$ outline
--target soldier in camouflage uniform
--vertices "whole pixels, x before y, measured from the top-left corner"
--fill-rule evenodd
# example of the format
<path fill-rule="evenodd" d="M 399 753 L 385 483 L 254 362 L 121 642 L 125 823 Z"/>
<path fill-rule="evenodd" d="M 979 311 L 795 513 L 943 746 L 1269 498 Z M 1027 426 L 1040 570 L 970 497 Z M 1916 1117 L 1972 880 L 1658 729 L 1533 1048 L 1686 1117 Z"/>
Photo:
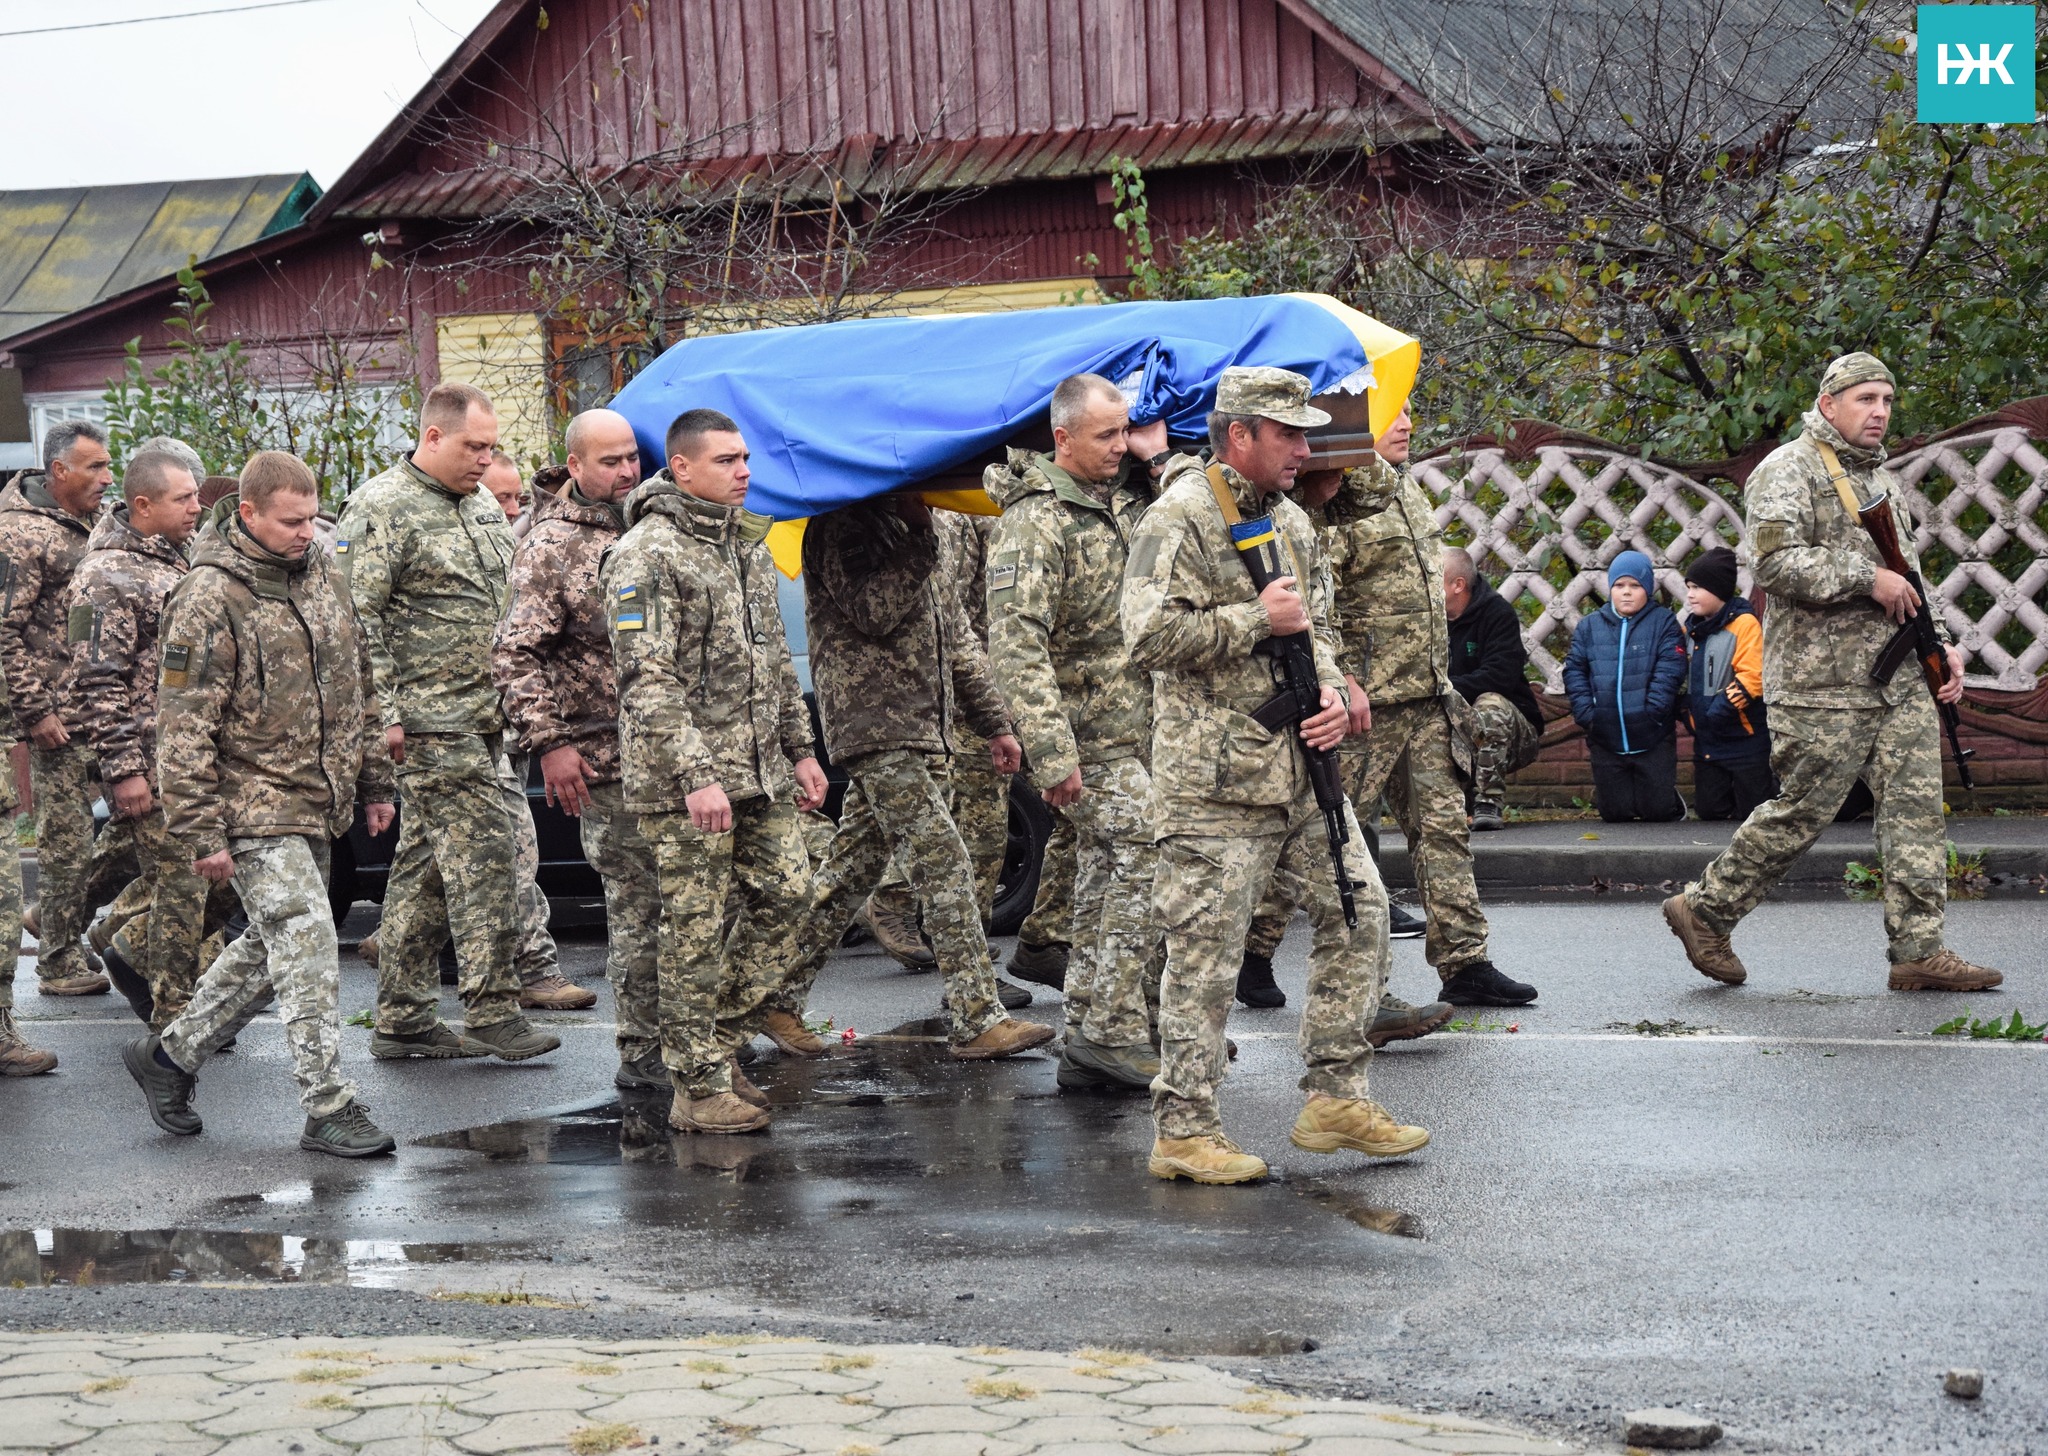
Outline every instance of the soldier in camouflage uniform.
<path fill-rule="evenodd" d="M 494 1056 L 520 1061 L 553 1051 L 560 1039 L 533 1029 L 521 1012 L 512 955 L 518 926 L 518 820 L 526 801 L 504 758 L 505 719 L 490 671 L 491 639 L 505 608 L 512 539 L 501 510 L 477 485 L 495 446 L 497 421 L 487 398 L 470 386 L 442 384 L 429 393 L 422 409 L 420 445 L 410 457 L 358 489 L 343 512 L 335 558 L 368 638 L 379 717 L 397 772 L 402 804 L 399 838 L 389 874 L 380 958 L 377 1021 L 371 1054 L 382 1059 Z M 444 925 L 454 933 L 466 1032 L 460 1037 L 438 1019 L 438 950 Z"/>
<path fill-rule="evenodd" d="M 18 955 L 7 956 L 0 968 L 0 1077 L 25 1077 L 50 1072 L 59 1064 L 55 1054 L 29 1045 L 20 1034 L 14 1018 L 13 991 Z M 22 906 L 21 864 L 18 853 L 0 852 L 0 956 L 9 947 L 20 947 Z M 10 729 L 13 720 L 5 705 L 5 679 L 0 677 L 0 824 L 11 825 L 19 807 L 11 756 L 14 740 Z"/>
<path fill-rule="evenodd" d="M 1149 1086 L 1160 1070 L 1152 1044 L 1163 945 L 1150 906 L 1156 858 L 1148 756 L 1152 734 L 1152 678 L 1128 660 L 1119 613 L 1127 545 L 1150 496 L 1121 480 L 1127 410 L 1114 384 L 1098 375 L 1081 375 L 1062 382 L 1052 395 L 1053 456 L 1013 450 L 1006 465 L 987 467 L 984 488 L 1004 512 L 990 579 L 991 668 L 1015 719 L 1035 787 L 1075 827 L 1077 862 L 1070 955 L 1065 980 L 1067 1031 L 1058 1079 L 1061 1087 Z"/>
<path fill-rule="evenodd" d="M 1800 435 L 1767 455 L 1746 482 L 1744 556 L 1767 599 L 1762 692 L 1770 714 L 1772 767 L 1781 783 L 1779 795 L 1756 808 L 1698 880 L 1664 903 L 1665 918 L 1697 971 L 1721 984 L 1742 984 L 1747 972 L 1729 943 L 1731 932 L 1832 820 L 1860 776 L 1876 800 L 1876 842 L 1885 867 L 1883 898 L 1892 990 L 1973 991 L 1998 986 L 2003 975 L 1964 960 L 1943 943 L 1947 876 L 1939 719 L 1923 680 L 1910 663 L 1884 686 L 1868 674 L 1894 632 L 1917 611 L 1930 611 L 1954 670 L 1943 700 L 1960 699 L 1964 661 L 1932 603 L 1923 603 L 1906 578 L 1885 568 L 1876 546 L 1849 507 L 1888 498 L 1907 563 L 1919 571 L 1900 481 L 1882 465 L 1895 385 L 1890 370 L 1871 354 L 1851 352 L 1828 365 Z"/>
<path fill-rule="evenodd" d="M 788 961 L 768 952 L 799 911 L 807 862 L 798 814 L 823 802 L 827 786 L 814 749 L 811 720 L 788 651 L 764 520 L 744 511 L 748 451 L 734 421 L 714 410 L 688 410 L 667 431 L 668 468 L 628 496 L 626 534 L 606 554 L 600 577 L 617 676 L 625 810 L 637 814 L 659 875 L 658 996 L 662 1055 L 675 1090 L 670 1120 L 677 1129 L 726 1135 L 760 1130 L 770 1121 L 766 1098 L 739 1072 L 734 1053 L 767 1024 Z M 725 912 L 736 897 L 739 909 L 728 934 Z"/>
<path fill-rule="evenodd" d="M 368 646 L 329 563 L 312 545 L 319 489 L 311 470 L 293 456 L 262 451 L 243 470 L 239 497 L 222 501 L 200 535 L 192 568 L 173 592 L 163 621 L 158 766 L 168 832 L 194 857 L 192 869 L 214 882 L 232 879 L 251 924 L 203 974 L 186 1009 L 163 1029 L 124 1046 L 123 1062 L 142 1089 L 151 1118 L 167 1132 L 191 1136 L 203 1128 L 190 1100 L 200 1066 L 275 999 L 306 1118 L 300 1147 L 347 1158 L 389 1153 L 396 1144 L 375 1126 L 340 1069 L 339 952 L 326 892 L 330 840 L 348 831 L 359 794 L 373 834 L 390 825 L 392 776 L 371 708 Z"/>
<path fill-rule="evenodd" d="M 539 756 L 548 801 L 578 820 L 583 853 L 604 884 L 608 930 L 607 974 L 614 993 L 620 1065 L 614 1080 L 621 1088 L 669 1085 L 660 1057 L 657 999 L 657 932 L 661 900 L 654 856 L 625 800 L 621 782 L 618 693 L 605 597 L 598 580 L 601 557 L 624 532 L 623 500 L 640 481 L 639 451 L 631 425 L 613 410 L 592 410 L 571 420 L 565 437 L 569 482 L 562 495 L 536 488 L 529 517 L 533 524 L 513 555 L 510 612 L 497 629 L 491 666 L 509 719 L 528 751 Z"/>
<path fill-rule="evenodd" d="M 1376 805 L 1384 792 L 1406 836 L 1428 922 L 1426 957 L 1442 978 L 1441 1000 L 1416 1008 L 1396 999 L 1374 1031 L 1383 1040 L 1419 1036 L 1450 1020 L 1452 1005 L 1522 1005 L 1537 997 L 1535 988 L 1502 975 L 1488 958 L 1488 924 L 1478 901 L 1463 794 L 1471 766 L 1470 709 L 1451 684 L 1440 534 L 1428 496 L 1399 467 L 1407 458 L 1409 422 L 1405 411 L 1377 443 L 1379 462 L 1346 472 L 1322 508 L 1318 535 L 1335 583 L 1335 620 L 1342 639 L 1339 660 L 1352 687 L 1351 734 L 1340 753 L 1347 791 L 1354 805 Z M 1249 957 L 1262 964 L 1270 982 L 1270 958 L 1283 936 L 1288 910 L 1278 894 L 1260 909 L 1247 942 Z"/>
<path fill-rule="evenodd" d="M 1304 430 L 1330 418 L 1309 405 L 1310 381 L 1287 370 L 1233 367 L 1223 371 L 1209 428 L 1218 463 L 1207 472 L 1194 457 L 1176 456 L 1166 467 L 1161 495 L 1140 521 L 1129 550 L 1121 613 L 1132 666 L 1157 673 L 1151 765 L 1160 838 L 1154 904 L 1168 946 L 1160 1006 L 1161 1071 L 1152 1091 L 1156 1138 L 1148 1169 L 1157 1177 L 1234 1184 L 1264 1177 L 1267 1166 L 1223 1135 L 1216 1090 L 1228 1066 L 1225 1028 L 1248 925 L 1269 884 L 1307 908 L 1315 930 L 1300 1035 L 1308 1100 L 1290 1134 L 1296 1145 L 1319 1153 L 1348 1148 L 1376 1156 L 1403 1156 L 1428 1142 L 1425 1130 L 1397 1124 L 1368 1097 L 1369 1029 L 1389 964 L 1385 891 L 1353 828 L 1344 855 L 1357 889 L 1358 929 L 1348 929 L 1334 884 L 1323 820 L 1293 732 L 1270 733 L 1249 715 L 1275 692 L 1267 661 L 1253 650 L 1270 636 L 1313 633 L 1323 709 L 1296 730 L 1310 746 L 1331 748 L 1345 735 L 1347 712 L 1331 623 L 1331 586 L 1306 515 L 1284 495 L 1309 450 Z M 1229 533 L 1231 520 L 1267 516 L 1298 571 L 1257 592 Z"/>
<path fill-rule="evenodd" d="M 105 432 L 95 424 L 76 420 L 52 427 L 44 442 L 45 469 L 23 472 L 0 493 L 0 661 L 19 732 L 29 740 L 39 866 L 39 903 L 28 915 L 40 945 L 38 968 L 43 995 L 101 995 L 109 989 L 107 978 L 90 968 L 79 941 L 97 905 L 89 877 L 93 840 L 91 751 L 71 738 L 60 715 L 62 683 L 69 658 L 66 640 L 71 578 L 102 513 L 103 495 L 113 479 Z"/>

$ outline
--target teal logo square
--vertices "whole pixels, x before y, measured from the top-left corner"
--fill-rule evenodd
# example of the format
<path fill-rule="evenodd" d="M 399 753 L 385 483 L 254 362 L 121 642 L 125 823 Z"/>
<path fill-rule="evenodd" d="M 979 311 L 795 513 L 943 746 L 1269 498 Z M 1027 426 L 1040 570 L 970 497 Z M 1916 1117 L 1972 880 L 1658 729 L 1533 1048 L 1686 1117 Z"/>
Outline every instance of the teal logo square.
<path fill-rule="evenodd" d="M 2033 5 L 1942 4 L 1917 6 L 1917 120 L 1924 123 L 2033 123 L 2036 118 L 2035 48 L 2036 11 Z"/>

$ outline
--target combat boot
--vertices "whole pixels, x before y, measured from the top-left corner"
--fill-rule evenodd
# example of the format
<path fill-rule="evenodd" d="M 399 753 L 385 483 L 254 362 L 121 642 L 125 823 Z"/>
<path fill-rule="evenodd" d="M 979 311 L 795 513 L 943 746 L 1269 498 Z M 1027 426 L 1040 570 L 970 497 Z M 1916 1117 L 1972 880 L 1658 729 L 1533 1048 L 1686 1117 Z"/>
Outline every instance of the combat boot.
<path fill-rule="evenodd" d="M 658 1046 L 634 1060 L 622 1059 L 613 1080 L 615 1087 L 625 1090 L 648 1088 L 668 1088 L 671 1084 Z"/>
<path fill-rule="evenodd" d="M 39 926 L 39 903 L 27 905 L 23 910 L 21 918 L 24 930 L 40 942 L 41 938 Z"/>
<path fill-rule="evenodd" d="M 88 969 L 71 976 L 40 980 L 39 988 L 42 995 L 54 997 L 80 997 L 106 994 L 111 987 L 107 976 Z"/>
<path fill-rule="evenodd" d="M 678 1090 L 673 1099 L 669 1120 L 672 1127 L 681 1131 L 718 1134 L 739 1134 L 757 1131 L 767 1127 L 772 1120 L 769 1111 L 750 1104 L 733 1092 L 720 1092 L 708 1097 L 693 1099 Z"/>
<path fill-rule="evenodd" d="M 1026 988 L 998 979 L 997 983 L 998 999 L 1005 1010 L 1013 1010 L 1022 1009 L 1032 1004 L 1034 995 Z"/>
<path fill-rule="evenodd" d="M 361 1102 L 353 1100 L 342 1108 L 324 1117 L 308 1117 L 300 1142 L 301 1149 L 347 1158 L 361 1158 L 396 1152 L 395 1140 L 376 1126 L 368 1115 L 368 1110 Z"/>
<path fill-rule="evenodd" d="M 770 1099 L 762 1089 L 748 1078 L 734 1060 L 731 1069 L 732 1092 L 743 1101 L 756 1108 L 766 1109 L 770 1107 Z"/>
<path fill-rule="evenodd" d="M 1945 947 L 1924 959 L 1891 965 L 1888 988 L 1895 991 L 1924 991 L 1957 992 L 1987 990 L 2001 985 L 2004 978 L 2001 972 L 1971 964 Z"/>
<path fill-rule="evenodd" d="M 1505 830 L 1506 824 L 1503 805 L 1497 802 L 1477 801 L 1469 823 L 1470 830 L 1480 832 Z"/>
<path fill-rule="evenodd" d="M 1377 1104 L 1367 1099 L 1343 1099 L 1317 1094 L 1311 1096 L 1291 1129 L 1290 1142 L 1306 1150 L 1325 1154 L 1347 1149 L 1382 1158 L 1401 1157 L 1418 1150 L 1430 1142 L 1430 1134 L 1422 1127 L 1399 1125 Z"/>
<path fill-rule="evenodd" d="M 864 910 L 866 922 L 878 946 L 907 969 L 921 971 L 933 970 L 937 964 L 937 957 L 919 927 L 871 896 Z"/>
<path fill-rule="evenodd" d="M 1389 940 L 1417 939 L 1426 936 L 1427 924 L 1425 919 L 1414 914 L 1404 906 L 1389 903 Z"/>
<path fill-rule="evenodd" d="M 1148 1170 L 1152 1176 L 1169 1181 L 1184 1177 L 1201 1184 L 1222 1185 L 1242 1183 L 1264 1178 L 1268 1172 L 1267 1164 L 1261 1159 L 1245 1152 L 1226 1137 L 1216 1134 L 1179 1139 L 1157 1138 L 1148 1161 Z"/>
<path fill-rule="evenodd" d="M 1276 1009 L 1286 1006 L 1286 997 L 1275 981 L 1271 957 L 1247 951 L 1243 958 L 1235 990 L 1236 999 L 1246 1007 L 1258 1009 Z"/>
<path fill-rule="evenodd" d="M 518 1000 L 522 1008 L 571 1011 L 588 1009 L 595 1004 L 597 997 L 593 991 L 573 984 L 557 973 L 551 973 L 521 987 Z"/>
<path fill-rule="evenodd" d="M 1004 1058 L 1026 1051 L 1049 1042 L 1055 1034 L 1053 1028 L 1047 1025 L 1006 1018 L 970 1041 L 950 1045 L 949 1053 L 953 1058 L 963 1060 L 984 1060 Z"/>
<path fill-rule="evenodd" d="M 373 930 L 359 941 L 356 952 L 360 959 L 373 969 L 379 969 L 380 946 L 379 931 Z"/>
<path fill-rule="evenodd" d="M 1478 960 L 1459 967 L 1443 983 L 1440 999 L 1453 1005 L 1520 1006 L 1536 1001 L 1539 993 L 1533 985 L 1517 981 L 1501 973 L 1490 960 Z"/>
<path fill-rule="evenodd" d="M 1160 1072 L 1159 1053 L 1147 1044 L 1124 1047 L 1109 1047 L 1095 1043 L 1077 1031 L 1069 1031 L 1056 1074 L 1057 1085 L 1068 1090 L 1099 1089 L 1113 1087 L 1147 1090 Z"/>
<path fill-rule="evenodd" d="M 418 1033 L 390 1033 L 379 1030 L 373 1032 L 370 1047 L 371 1056 L 378 1060 L 475 1058 L 491 1055 L 493 1050 L 480 1042 L 459 1034 L 445 1023 L 437 1021 L 429 1031 Z"/>
<path fill-rule="evenodd" d="M 48 1073 L 56 1068 L 59 1060 L 54 1053 L 29 1046 L 20 1035 L 11 1009 L 0 1009 L 0 1077 L 26 1077 Z"/>
<path fill-rule="evenodd" d="M 197 1135 L 203 1128 L 202 1120 L 189 1104 L 197 1082 L 192 1075 L 174 1066 L 165 1066 L 157 1054 L 161 1046 L 159 1036 L 149 1034 L 125 1044 L 122 1051 L 123 1063 L 143 1092 L 147 1109 L 154 1122 L 163 1130 L 181 1136 Z"/>
<path fill-rule="evenodd" d="M 1395 1041 L 1422 1038 L 1446 1024 L 1455 1016 L 1455 1008 L 1447 1002 L 1435 1001 L 1422 1006 L 1415 1006 L 1388 992 L 1382 996 L 1379 1008 L 1367 1037 L 1368 1043 L 1376 1049 Z"/>
<path fill-rule="evenodd" d="M 1017 980 L 1063 990 L 1070 956 L 1070 946 L 1055 941 L 1036 946 L 1020 939 L 1012 953 L 1007 966 L 1008 973 Z"/>
<path fill-rule="evenodd" d="M 1709 931 L 1696 917 L 1682 891 L 1663 902 L 1663 914 L 1673 934 L 1680 939 L 1690 964 L 1705 977 L 1726 985 L 1742 985 L 1746 979 L 1746 969 L 1734 952 L 1729 936 Z"/>
<path fill-rule="evenodd" d="M 559 1037 L 538 1030 L 521 1015 L 481 1027 L 465 1026 L 464 1035 L 472 1041 L 482 1044 L 492 1056 L 510 1062 L 524 1061 L 555 1051 L 561 1044 Z"/>
<path fill-rule="evenodd" d="M 109 943 L 102 952 L 103 963 L 114 986 L 122 995 L 138 1018 L 145 1024 L 151 1024 L 156 1009 L 154 995 L 147 981 L 133 966 L 118 944 Z"/>
<path fill-rule="evenodd" d="M 808 1029 L 798 1017 L 784 1010 L 771 1010 L 764 1017 L 763 1032 L 784 1054 L 807 1059 L 823 1056 L 827 1048 L 822 1039 Z"/>

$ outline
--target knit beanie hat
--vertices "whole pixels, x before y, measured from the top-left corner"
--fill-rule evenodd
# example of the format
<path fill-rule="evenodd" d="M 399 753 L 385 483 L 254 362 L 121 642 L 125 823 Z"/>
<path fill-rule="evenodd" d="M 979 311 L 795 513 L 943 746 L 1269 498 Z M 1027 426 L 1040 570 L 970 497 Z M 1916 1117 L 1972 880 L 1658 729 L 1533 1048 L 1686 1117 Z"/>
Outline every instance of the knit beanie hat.
<path fill-rule="evenodd" d="M 1646 592 L 1654 592 L 1656 583 L 1653 565 L 1647 554 L 1636 550 L 1628 550 L 1621 553 L 1613 560 L 1608 569 L 1608 581 L 1610 592 L 1618 581 L 1624 578 L 1634 579 Z"/>
<path fill-rule="evenodd" d="M 1733 550 L 1724 546 L 1710 549 L 1700 554 L 1684 572 L 1685 581 L 1699 586 L 1725 602 L 1737 595 L 1737 560 Z"/>

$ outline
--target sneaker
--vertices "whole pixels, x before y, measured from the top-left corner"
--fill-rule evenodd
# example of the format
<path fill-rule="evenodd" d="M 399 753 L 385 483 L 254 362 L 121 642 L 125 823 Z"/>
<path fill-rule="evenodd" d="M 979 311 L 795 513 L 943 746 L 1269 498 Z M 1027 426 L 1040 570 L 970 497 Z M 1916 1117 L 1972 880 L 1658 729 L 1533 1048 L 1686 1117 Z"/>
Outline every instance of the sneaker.
<path fill-rule="evenodd" d="M 1276 1009 L 1286 1006 L 1286 997 L 1274 980 L 1272 963 L 1269 956 L 1246 951 L 1243 958 L 1235 992 L 1236 999 L 1246 1007 L 1258 1009 Z"/>
<path fill-rule="evenodd" d="M 1157 1138 L 1148 1161 L 1148 1170 L 1152 1176 L 1169 1181 L 1184 1177 L 1201 1184 L 1224 1185 L 1254 1181 L 1267 1176 L 1268 1167 L 1262 1159 L 1245 1152 L 1221 1134 L 1178 1139 Z"/>
<path fill-rule="evenodd" d="M 48 1073 L 58 1066 L 58 1058 L 54 1053 L 29 1046 L 20 1035 L 11 1009 L 0 1009 L 0 1077 L 27 1077 Z"/>
<path fill-rule="evenodd" d="M 1504 975 L 1487 959 L 1460 966 L 1443 984 L 1440 999 L 1453 1005 L 1520 1006 L 1536 1001 L 1539 993 L 1533 985 L 1514 980 Z"/>
<path fill-rule="evenodd" d="M 1470 830 L 1477 832 L 1499 831 L 1506 828 L 1503 806 L 1497 803 L 1482 802 L 1476 803 L 1469 824 Z"/>
<path fill-rule="evenodd" d="M 672 1103 L 669 1120 L 673 1128 L 683 1131 L 717 1134 L 739 1134 L 757 1131 L 767 1127 L 771 1120 L 770 1112 L 747 1102 L 733 1092 L 720 1092 L 705 1098 L 692 1099 L 682 1092 L 676 1092 Z"/>
<path fill-rule="evenodd" d="M 588 1009 L 596 1003 L 597 997 L 593 991 L 575 985 L 556 973 L 551 973 L 523 986 L 519 994 L 519 1003 L 522 1008 L 568 1011 Z"/>
<path fill-rule="evenodd" d="M 1093 1042 L 1081 1033 L 1069 1031 L 1056 1074 L 1056 1083 L 1065 1090 L 1091 1090 L 1115 1087 L 1146 1090 L 1159 1073 L 1160 1064 L 1158 1052 L 1147 1044 L 1125 1047 L 1108 1047 Z"/>
<path fill-rule="evenodd" d="M 156 1009 L 154 995 L 147 981 L 135 968 L 118 946 L 110 943 L 102 950 L 102 957 L 110 982 L 122 995 L 138 1018 L 145 1024 L 151 1024 Z"/>
<path fill-rule="evenodd" d="M 1053 1039 L 1054 1029 L 1048 1025 L 1006 1018 L 970 1041 L 953 1043 L 948 1050 L 953 1058 L 963 1060 L 986 1060 L 1008 1057 L 1042 1045 Z"/>
<path fill-rule="evenodd" d="M 1423 917 L 1418 916 L 1403 906 L 1389 903 L 1389 940 L 1401 940 L 1422 938 L 1426 935 L 1427 923 Z"/>
<path fill-rule="evenodd" d="M 1387 1158 L 1405 1156 L 1428 1144 L 1431 1136 L 1424 1128 L 1397 1124 L 1380 1105 L 1366 1099 L 1343 1099 L 1319 1095 L 1308 1100 L 1290 1132 L 1290 1142 L 1306 1150 L 1331 1154 L 1344 1148 L 1375 1157 Z"/>
<path fill-rule="evenodd" d="M 144 1094 L 146 1106 L 153 1121 L 163 1130 L 181 1136 L 196 1135 L 202 1131 L 202 1120 L 189 1104 L 197 1083 L 192 1075 L 174 1067 L 165 1067 L 155 1056 L 162 1043 L 156 1034 L 149 1034 L 124 1044 L 122 1051 L 123 1063 Z"/>
<path fill-rule="evenodd" d="M 765 1015 L 762 1032 L 785 1054 L 806 1059 L 823 1056 L 827 1049 L 823 1040 L 804 1025 L 800 1018 L 784 1010 L 772 1010 Z"/>
<path fill-rule="evenodd" d="M 1929 991 L 1952 992 L 1987 990 L 2001 985 L 2004 978 L 2000 972 L 1971 964 L 1945 947 L 1920 960 L 1891 965 L 1888 984 L 1893 991 Z"/>
<path fill-rule="evenodd" d="M 1709 931 L 1697 918 L 1684 893 L 1669 897 L 1662 905 L 1663 915 L 1673 934 L 1680 939 L 1690 964 L 1705 977 L 1726 985 L 1741 985 L 1746 979 L 1746 968 L 1733 951 L 1729 936 Z"/>
<path fill-rule="evenodd" d="M 997 981 L 997 990 L 1000 1003 L 1005 1010 L 1017 1010 L 1031 1005 L 1034 999 L 1032 993 L 1024 987 L 999 979 Z"/>
<path fill-rule="evenodd" d="M 1017 980 L 1063 990 L 1070 956 L 1070 946 L 1055 941 L 1036 946 L 1020 939 L 1012 953 L 1007 968 L 1009 975 Z"/>
<path fill-rule="evenodd" d="M 374 1030 L 370 1045 L 370 1056 L 379 1060 L 476 1058 L 491 1055 L 491 1049 L 480 1042 L 459 1034 L 445 1023 L 437 1021 L 429 1031 L 418 1033 L 392 1033 Z"/>
<path fill-rule="evenodd" d="M 907 969 L 921 971 L 933 970 L 937 964 L 936 955 L 917 925 L 871 896 L 864 910 L 866 922 L 878 946 Z"/>
<path fill-rule="evenodd" d="M 1377 1014 L 1368 1032 L 1367 1041 L 1376 1049 L 1395 1041 L 1421 1038 L 1440 1028 L 1455 1016 L 1455 1007 L 1446 1001 L 1435 1001 L 1419 1007 L 1389 993 L 1383 994 Z"/>
<path fill-rule="evenodd" d="M 360 1158 L 393 1153 L 396 1147 L 395 1140 L 376 1126 L 368 1115 L 368 1110 L 361 1102 L 352 1100 L 345 1107 L 323 1117 L 308 1117 L 300 1141 L 300 1148 L 346 1158 Z"/>
<path fill-rule="evenodd" d="M 757 1108 L 766 1109 L 770 1107 L 770 1100 L 765 1092 L 747 1077 L 735 1061 L 731 1067 L 732 1092 L 743 1101 Z"/>
<path fill-rule="evenodd" d="M 46 997 L 80 997 L 106 994 L 111 987 L 107 976 L 87 969 L 71 976 L 40 980 L 39 992 Z"/>
<path fill-rule="evenodd" d="M 626 1090 L 648 1088 L 669 1088 L 671 1084 L 668 1072 L 658 1047 L 633 1060 L 622 1059 L 613 1080 L 615 1087 Z"/>
<path fill-rule="evenodd" d="M 521 1015 L 481 1027 L 466 1025 L 463 1034 L 469 1039 L 484 1046 L 491 1055 L 509 1062 L 525 1061 L 554 1051 L 562 1045 L 559 1037 L 538 1030 Z"/>
<path fill-rule="evenodd" d="M 374 930 L 359 940 L 356 952 L 360 959 L 373 969 L 379 969 L 380 944 L 378 931 Z"/>

